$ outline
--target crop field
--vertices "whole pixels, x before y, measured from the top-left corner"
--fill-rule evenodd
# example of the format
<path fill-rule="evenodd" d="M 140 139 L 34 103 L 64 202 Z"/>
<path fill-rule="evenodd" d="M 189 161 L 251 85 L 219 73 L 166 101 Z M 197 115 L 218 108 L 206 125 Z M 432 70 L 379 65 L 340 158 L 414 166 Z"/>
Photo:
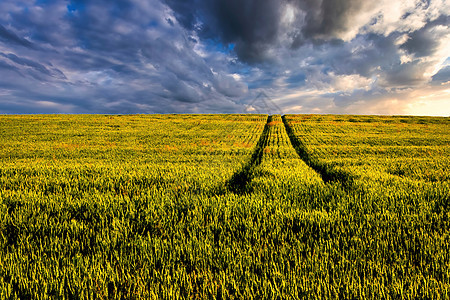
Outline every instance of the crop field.
<path fill-rule="evenodd" d="M 42 115 L 13 116 L 1 115 L 0 120 L 0 299 L 125 299 L 316 299 L 333 298 L 410 299 L 417 298 L 450 299 L 450 118 L 318 115 Z"/>

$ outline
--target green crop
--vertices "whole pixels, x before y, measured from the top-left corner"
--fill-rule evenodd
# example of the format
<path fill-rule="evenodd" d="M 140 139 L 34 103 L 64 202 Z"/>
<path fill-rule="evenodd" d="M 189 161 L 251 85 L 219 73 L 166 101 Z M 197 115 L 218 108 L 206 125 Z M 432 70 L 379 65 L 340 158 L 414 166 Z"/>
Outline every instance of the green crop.
<path fill-rule="evenodd" d="M 82 299 L 100 298 L 153 299 L 220 299 L 425 298 L 446 299 L 450 297 L 450 231 L 449 227 L 450 171 L 450 122 L 448 118 L 313 115 L 114 115 L 31 115 L 27 116 L 0 116 L 0 298 L 41 299 L 53 298 Z"/>

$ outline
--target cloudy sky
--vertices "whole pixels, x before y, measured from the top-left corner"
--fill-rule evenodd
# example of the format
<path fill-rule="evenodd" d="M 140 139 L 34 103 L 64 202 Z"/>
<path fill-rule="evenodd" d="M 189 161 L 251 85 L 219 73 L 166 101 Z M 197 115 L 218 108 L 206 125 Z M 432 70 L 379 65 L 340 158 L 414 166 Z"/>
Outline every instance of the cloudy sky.
<path fill-rule="evenodd" d="M 222 113 L 265 112 L 268 102 L 272 113 L 325 113 L 450 115 L 450 4 L 445 0 L 128 0 L 84 0 L 74 1 L 52 0 L 0 0 L 0 113 Z"/>

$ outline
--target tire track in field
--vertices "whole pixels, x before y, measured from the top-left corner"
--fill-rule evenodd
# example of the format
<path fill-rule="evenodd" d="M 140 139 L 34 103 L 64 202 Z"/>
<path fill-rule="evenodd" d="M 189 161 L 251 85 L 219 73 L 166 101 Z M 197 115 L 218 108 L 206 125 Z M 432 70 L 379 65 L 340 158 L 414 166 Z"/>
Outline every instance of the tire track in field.
<path fill-rule="evenodd" d="M 249 182 L 253 179 L 254 175 L 254 169 L 261 164 L 263 158 L 264 152 L 264 148 L 267 143 L 269 135 L 269 124 L 272 120 L 272 116 L 268 116 L 267 121 L 253 153 L 249 162 L 238 172 L 233 174 L 230 180 L 228 181 L 227 186 L 229 190 L 237 194 L 243 194 L 248 191 L 247 186 Z"/>
<path fill-rule="evenodd" d="M 342 170 L 338 169 L 333 165 L 320 162 L 318 158 L 314 157 L 309 153 L 307 148 L 305 144 L 295 135 L 292 128 L 287 121 L 285 116 L 282 116 L 282 120 L 286 131 L 289 137 L 291 143 L 293 147 L 296 151 L 300 158 L 310 167 L 320 175 L 325 183 L 334 182 L 340 182 L 345 188 L 349 188 L 354 185 L 354 180 L 353 176 L 349 173 Z"/>

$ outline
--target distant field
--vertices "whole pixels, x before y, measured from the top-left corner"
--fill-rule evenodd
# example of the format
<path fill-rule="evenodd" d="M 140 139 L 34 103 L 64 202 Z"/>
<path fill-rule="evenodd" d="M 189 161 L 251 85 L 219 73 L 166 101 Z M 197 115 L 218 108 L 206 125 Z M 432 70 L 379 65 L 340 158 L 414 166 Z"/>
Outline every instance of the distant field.
<path fill-rule="evenodd" d="M 450 299 L 450 118 L 317 115 L 112 115 L 48 115 L 0 116 L 0 298 L 140 298 L 157 299 L 196 298 L 219 299 L 427 298 Z"/>

